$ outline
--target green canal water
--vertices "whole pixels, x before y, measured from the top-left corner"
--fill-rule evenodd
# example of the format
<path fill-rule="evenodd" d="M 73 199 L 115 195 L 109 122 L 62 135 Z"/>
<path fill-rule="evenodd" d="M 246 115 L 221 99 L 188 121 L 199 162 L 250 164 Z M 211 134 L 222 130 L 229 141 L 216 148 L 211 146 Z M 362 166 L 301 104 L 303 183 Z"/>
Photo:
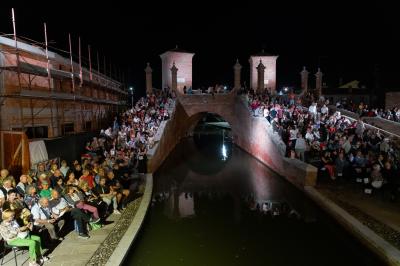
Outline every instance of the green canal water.
<path fill-rule="evenodd" d="M 208 266 L 237 265 L 294 265 L 316 266 L 333 265 L 337 266 L 348 265 L 384 265 L 373 254 L 345 231 L 334 221 L 292 185 L 245 152 L 235 146 L 221 134 L 197 134 L 192 138 L 185 139 L 177 146 L 154 176 L 154 191 L 152 204 L 138 238 L 127 255 L 125 265 L 145 266 L 172 265 Z"/>

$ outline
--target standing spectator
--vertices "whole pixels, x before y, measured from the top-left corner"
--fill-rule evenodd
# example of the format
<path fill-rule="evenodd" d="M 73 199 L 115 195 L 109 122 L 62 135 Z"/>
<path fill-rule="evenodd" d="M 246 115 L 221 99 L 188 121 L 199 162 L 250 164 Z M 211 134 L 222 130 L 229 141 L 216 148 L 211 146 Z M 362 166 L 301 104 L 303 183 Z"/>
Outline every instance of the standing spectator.
<path fill-rule="evenodd" d="M 295 151 L 298 158 L 304 162 L 305 160 L 305 152 L 307 148 L 307 146 L 306 142 L 303 137 L 301 133 L 298 133 L 295 145 Z"/>
<path fill-rule="evenodd" d="M 329 111 L 328 107 L 324 104 L 321 108 L 321 113 L 322 115 L 326 115 L 330 112 Z"/>

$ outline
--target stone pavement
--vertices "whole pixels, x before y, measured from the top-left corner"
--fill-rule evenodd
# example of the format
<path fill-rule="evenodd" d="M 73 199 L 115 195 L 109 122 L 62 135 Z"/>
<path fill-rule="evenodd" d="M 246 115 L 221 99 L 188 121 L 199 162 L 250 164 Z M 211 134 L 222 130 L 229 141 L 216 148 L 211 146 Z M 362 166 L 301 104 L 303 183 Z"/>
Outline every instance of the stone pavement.
<path fill-rule="evenodd" d="M 367 226 L 380 236 L 389 242 L 400 250 L 400 198 L 396 202 L 392 202 L 388 199 L 389 195 L 384 195 L 379 191 L 372 195 L 368 195 L 364 194 L 361 186 L 357 184 L 342 182 L 332 182 L 328 183 L 320 184 L 316 187 L 318 191 L 333 201 L 356 218 L 362 223 Z"/>
<path fill-rule="evenodd" d="M 106 238 L 114 226 L 116 221 L 119 219 L 120 215 L 111 214 L 106 221 L 112 222 L 97 230 L 89 232 L 90 238 L 86 240 L 84 239 L 79 239 L 77 233 L 73 231 L 69 233 L 61 243 L 47 256 L 51 259 L 43 265 L 56 266 L 60 266 L 67 265 L 71 266 L 86 265 L 86 264 L 100 245 Z M 29 258 L 27 250 L 17 252 L 17 266 L 23 265 L 24 266 L 29 264 Z M 10 252 L 5 256 L 3 265 L 8 266 L 15 266 L 15 264 L 13 252 Z"/>
<path fill-rule="evenodd" d="M 113 214 L 108 217 L 107 221 L 113 222 L 99 229 L 89 232 L 90 238 L 86 240 L 78 238 L 78 234 L 75 232 L 71 232 L 66 236 L 65 240 L 61 242 L 53 252 L 49 255 L 50 261 L 43 265 L 49 265 L 60 266 L 67 265 L 71 266 L 86 265 L 86 264 L 95 252 L 100 245 L 106 238 L 109 234 L 113 228 L 120 215 Z"/>

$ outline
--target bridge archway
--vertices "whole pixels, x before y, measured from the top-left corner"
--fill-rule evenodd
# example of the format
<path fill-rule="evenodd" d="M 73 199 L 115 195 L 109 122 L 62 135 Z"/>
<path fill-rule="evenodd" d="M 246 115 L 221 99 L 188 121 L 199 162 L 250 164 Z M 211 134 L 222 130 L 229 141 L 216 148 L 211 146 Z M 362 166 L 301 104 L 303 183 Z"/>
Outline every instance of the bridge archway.
<path fill-rule="evenodd" d="M 238 135 L 239 120 L 236 114 L 235 107 L 235 103 L 236 91 L 232 90 L 230 93 L 224 94 L 208 95 L 210 94 L 198 95 L 188 95 L 178 94 L 178 101 L 183 108 L 188 117 L 185 128 L 187 133 L 193 132 L 194 129 L 201 119 L 202 119 L 208 114 L 213 114 L 219 117 L 228 123 L 232 132 L 233 137 Z"/>

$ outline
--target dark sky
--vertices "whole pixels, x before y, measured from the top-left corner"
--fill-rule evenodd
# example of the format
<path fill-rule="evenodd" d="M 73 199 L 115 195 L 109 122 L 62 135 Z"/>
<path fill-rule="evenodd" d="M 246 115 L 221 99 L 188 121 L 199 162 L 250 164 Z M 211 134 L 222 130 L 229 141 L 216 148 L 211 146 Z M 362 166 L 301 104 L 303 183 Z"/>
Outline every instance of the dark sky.
<path fill-rule="evenodd" d="M 112 1 L 112 6 L 93 4 L 89 6 L 60 0 L 50 5 L 38 4 L 32 7 L 25 6 L 15 6 L 18 34 L 40 41 L 44 41 L 43 32 L 43 22 L 47 22 L 49 39 L 55 42 L 55 46 L 67 50 L 68 31 L 73 35 L 75 53 L 77 53 L 77 35 L 82 37 L 84 56 L 87 56 L 87 44 L 91 44 L 93 51 L 97 50 L 116 66 L 125 71 L 129 84 L 139 89 L 144 87 L 144 69 L 147 61 L 151 63 L 154 73 L 154 87 L 160 87 L 161 79 L 159 54 L 178 45 L 181 48 L 195 53 L 193 61 L 193 73 L 194 87 L 219 83 L 233 84 L 233 65 L 238 57 L 243 67 L 244 80 L 248 80 L 248 59 L 250 54 L 259 52 L 263 48 L 268 52 L 279 54 L 277 68 L 278 86 L 290 85 L 299 86 L 299 73 L 303 65 L 307 66 L 308 70 L 315 73 L 319 63 L 325 75 L 325 81 L 332 86 L 336 86 L 340 76 L 346 82 L 357 78 L 369 86 L 374 84 L 373 68 L 378 65 L 381 86 L 387 88 L 400 88 L 399 48 L 400 44 L 400 21 L 394 5 L 381 2 L 353 5 L 337 2 L 328 5 L 323 1 L 306 4 L 304 0 L 296 4 L 282 1 L 278 4 L 266 1 L 261 5 L 257 2 L 241 1 L 218 6 L 213 2 L 197 4 L 188 1 L 174 6 L 161 6 L 156 2 L 147 2 L 146 6 L 128 6 Z M 0 32 L 12 33 L 11 12 L 10 7 L 0 7 Z"/>

